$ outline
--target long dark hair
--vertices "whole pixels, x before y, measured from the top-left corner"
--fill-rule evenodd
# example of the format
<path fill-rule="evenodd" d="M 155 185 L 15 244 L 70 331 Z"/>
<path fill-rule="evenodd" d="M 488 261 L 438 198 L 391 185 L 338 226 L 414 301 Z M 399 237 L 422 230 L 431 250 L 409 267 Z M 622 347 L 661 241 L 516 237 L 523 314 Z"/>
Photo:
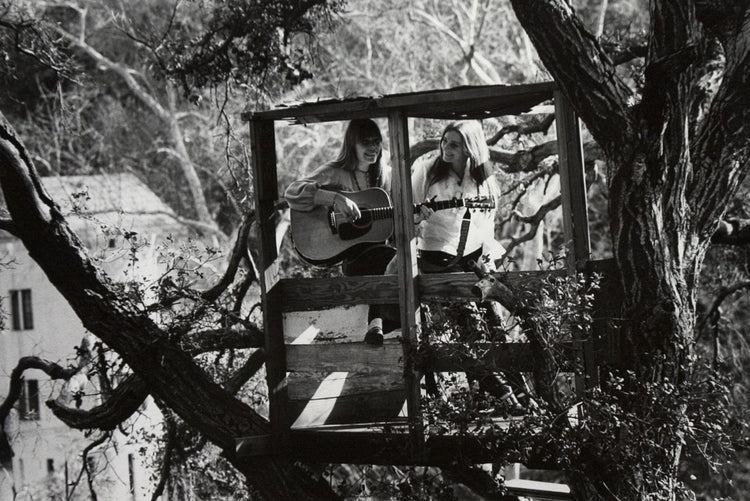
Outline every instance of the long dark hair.
<path fill-rule="evenodd" d="M 470 161 L 469 174 L 479 188 L 486 180 L 485 164 L 489 161 L 489 152 L 481 123 L 476 120 L 451 122 L 442 132 L 440 144 L 440 153 L 429 168 L 427 175 L 427 187 L 449 177 L 451 165 L 442 159 L 442 145 L 445 135 L 451 131 L 457 132 L 462 138 L 465 151 Z"/>
<path fill-rule="evenodd" d="M 352 172 L 356 169 L 357 164 L 356 147 L 357 142 L 361 142 L 364 140 L 377 139 L 382 141 L 382 135 L 379 127 L 376 122 L 370 119 L 353 119 L 348 123 L 341 148 L 337 157 L 333 162 L 334 166 Z M 383 149 L 381 149 L 374 163 L 369 166 L 368 173 L 370 186 L 382 186 L 382 168 L 381 161 Z"/>

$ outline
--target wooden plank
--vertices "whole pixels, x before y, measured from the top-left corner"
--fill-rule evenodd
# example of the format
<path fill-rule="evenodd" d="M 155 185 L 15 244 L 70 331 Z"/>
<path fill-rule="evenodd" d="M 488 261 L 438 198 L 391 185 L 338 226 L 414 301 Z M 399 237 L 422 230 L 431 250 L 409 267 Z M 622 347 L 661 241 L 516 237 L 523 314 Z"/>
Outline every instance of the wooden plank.
<path fill-rule="evenodd" d="M 404 109 L 410 117 L 450 120 L 481 119 L 507 115 L 520 115 L 528 113 L 537 105 L 551 98 L 551 92 L 543 92 L 518 96 L 512 99 L 482 98 L 463 101 L 460 108 L 446 107 L 443 102 L 429 103 L 421 105 L 412 105 Z"/>
<path fill-rule="evenodd" d="M 550 501 L 564 501 L 573 499 L 568 485 L 555 483 L 520 479 L 513 479 L 511 480 L 506 480 L 504 484 L 508 491 L 508 494 L 532 498 L 537 500 Z"/>
<path fill-rule="evenodd" d="M 278 280 L 278 261 L 274 209 L 278 196 L 274 123 L 269 121 L 255 119 L 250 122 L 250 128 L 256 212 L 259 225 L 260 251 L 258 263 L 261 271 L 260 281 L 262 297 L 266 360 L 266 375 L 269 392 L 269 417 L 272 434 L 276 437 L 276 441 L 282 448 L 286 440 L 286 388 L 283 382 L 286 375 L 285 347 L 283 333 L 280 289 L 275 286 Z"/>
<path fill-rule="evenodd" d="M 394 238 L 397 249 L 397 271 L 403 352 L 405 365 L 404 377 L 410 432 L 410 448 L 415 455 L 420 455 L 424 445 L 421 412 L 421 392 L 420 385 L 421 375 L 413 357 L 419 342 L 417 335 L 420 318 L 418 311 L 419 301 L 415 278 L 418 274 L 416 238 L 413 220 L 413 207 L 409 150 L 408 123 L 406 116 L 402 110 L 396 109 L 389 112 L 388 118 L 391 154 L 393 203 L 394 207 Z"/>
<path fill-rule="evenodd" d="M 460 112 L 467 102 L 481 100 L 487 103 L 495 101 L 511 103 L 516 99 L 522 99 L 530 95 L 539 95 L 549 100 L 556 86 L 553 82 L 543 82 L 530 84 L 508 85 L 468 86 L 442 90 L 399 94 L 385 96 L 379 100 L 381 108 L 399 108 L 405 111 L 407 116 L 411 116 L 412 110 L 416 110 L 425 105 L 439 105 L 446 109 L 454 109 Z"/>
<path fill-rule="evenodd" d="M 558 153 L 559 159 L 564 232 L 569 243 L 568 254 L 568 265 L 571 273 L 584 271 L 591 254 L 588 220 L 588 210 L 583 153 L 579 120 L 567 98 L 557 89 L 554 93 Z M 594 354 L 594 341 L 590 337 L 579 341 L 583 364 L 583 374 L 576 372 L 576 388 L 579 393 L 598 384 L 598 369 Z"/>
<path fill-rule="evenodd" d="M 280 306 L 284 312 L 297 311 L 310 311 L 346 305 L 363 304 L 385 304 L 397 302 L 399 292 L 398 277 L 394 275 L 380 276 L 321 278 L 312 279 L 308 278 L 281 279 L 277 286 L 281 289 L 284 300 Z M 418 275 L 417 282 L 420 300 L 430 300 L 450 298 L 475 301 L 479 298 L 470 289 L 479 281 L 474 273 L 443 273 L 437 274 Z M 549 271 L 531 271 L 509 272 L 502 274 L 513 287 L 543 280 L 550 273 L 564 276 L 565 270 Z"/>
<path fill-rule="evenodd" d="M 366 395 L 371 393 L 386 392 L 400 390 L 404 388 L 402 371 L 397 371 L 366 373 L 366 374 L 351 372 L 292 372 L 287 375 L 288 399 L 306 401 L 313 399 L 334 398 L 341 396 Z M 322 391 L 323 382 L 328 387 L 329 391 Z"/>
<path fill-rule="evenodd" d="M 402 349 L 400 343 L 386 343 L 381 346 L 373 346 L 362 343 L 332 343 L 334 344 L 292 345 L 287 345 L 286 367 L 289 372 L 353 372 L 365 374 L 402 371 L 404 362 Z"/>
<path fill-rule="evenodd" d="M 587 196 L 585 180 L 584 163 L 579 121 L 571 105 L 560 91 L 554 91 L 555 101 L 557 140 L 561 183 L 561 191 L 563 214 L 563 224 L 567 242 L 573 244 L 568 250 L 569 261 L 574 271 L 583 271 L 585 264 L 590 259 L 590 240 L 588 227 Z"/>
<path fill-rule="evenodd" d="M 299 311 L 316 310 L 340 306 L 360 304 L 383 304 L 394 303 L 398 301 L 398 283 L 395 274 L 384 276 L 360 276 L 348 277 L 280 279 L 278 286 L 284 299 L 283 304 L 278 305 L 284 311 Z"/>
<path fill-rule="evenodd" d="M 537 104 L 551 98 L 556 85 L 550 82 L 516 85 L 469 86 L 447 89 L 398 94 L 379 97 L 360 97 L 348 99 L 320 101 L 279 108 L 272 110 L 241 114 L 244 120 L 259 118 L 274 120 L 290 120 L 305 123 L 325 121 L 348 120 L 353 118 L 378 117 L 388 116 L 391 111 L 398 109 L 407 116 L 443 118 L 450 112 L 457 118 L 462 114 L 466 114 L 472 103 L 481 102 L 487 110 L 499 109 L 486 116 L 497 116 L 509 112 L 515 108 L 526 108 L 532 103 Z M 426 107 L 430 109 L 429 113 L 425 112 Z"/>
<path fill-rule="evenodd" d="M 476 301 L 480 298 L 471 290 L 479 280 L 474 273 L 442 273 L 440 274 L 432 274 L 420 275 L 418 279 L 420 294 L 422 301 L 451 299 Z M 495 276 L 502 276 L 511 287 L 533 287 L 536 282 L 541 287 L 541 282 L 550 274 L 563 276 L 566 272 L 562 269 L 552 271 L 523 271 L 517 272 L 495 273 Z"/>
<path fill-rule="evenodd" d="M 341 307 L 319 310 L 283 312 L 283 316 L 285 341 L 289 344 L 303 344 L 342 343 L 363 342 L 367 321 L 368 309 L 367 305 L 348 305 Z M 387 338 L 392 339 L 400 335 L 399 330 L 388 334 Z"/>
<path fill-rule="evenodd" d="M 364 431 L 356 431 L 357 427 L 322 427 L 306 429 L 291 429 L 290 434 L 290 441 L 294 448 L 287 448 L 287 453 L 296 460 L 325 463 L 334 463 L 449 466 L 459 459 L 468 463 L 490 463 L 496 458 L 480 438 L 472 436 L 455 436 L 431 435 L 427 437 L 420 454 L 415 455 L 409 443 L 409 433 L 397 424 L 384 423 L 378 430 L 370 426 Z M 236 451 L 239 456 L 247 455 L 249 436 L 236 439 Z M 498 426 L 509 425 L 510 420 L 498 421 Z M 521 458 L 508 458 L 514 460 Z M 526 465 L 532 467 L 538 465 Z"/>
<path fill-rule="evenodd" d="M 397 418 L 401 414 L 406 398 L 406 391 L 402 388 L 389 391 L 381 391 L 368 394 L 355 394 L 337 397 L 317 398 L 308 401 L 294 400 L 288 401 L 287 414 L 290 418 L 290 425 L 295 429 L 331 424 L 368 423 L 372 421 L 380 421 Z"/>

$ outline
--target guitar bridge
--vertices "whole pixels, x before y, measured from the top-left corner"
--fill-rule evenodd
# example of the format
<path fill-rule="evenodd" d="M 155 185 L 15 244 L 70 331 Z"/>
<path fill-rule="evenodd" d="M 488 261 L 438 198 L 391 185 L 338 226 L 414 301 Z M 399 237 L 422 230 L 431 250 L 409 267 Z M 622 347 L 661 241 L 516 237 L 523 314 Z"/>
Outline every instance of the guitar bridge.
<path fill-rule="evenodd" d="M 336 220 L 334 208 L 330 208 L 328 212 L 328 221 L 331 231 L 334 235 L 338 234 L 338 228 L 336 224 Z"/>

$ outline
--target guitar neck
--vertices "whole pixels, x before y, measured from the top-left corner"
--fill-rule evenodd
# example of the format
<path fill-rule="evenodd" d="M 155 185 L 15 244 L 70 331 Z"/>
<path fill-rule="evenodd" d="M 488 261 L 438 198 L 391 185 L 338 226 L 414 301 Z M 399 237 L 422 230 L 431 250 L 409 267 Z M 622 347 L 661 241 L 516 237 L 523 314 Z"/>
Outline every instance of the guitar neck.
<path fill-rule="evenodd" d="M 452 208 L 457 208 L 465 206 L 464 199 L 454 199 L 450 200 L 425 202 L 413 205 L 413 212 L 416 213 L 423 206 L 429 207 L 436 211 Z M 360 212 L 368 215 L 373 220 L 379 220 L 391 218 L 393 217 L 393 207 L 379 207 L 381 208 L 365 209 Z"/>

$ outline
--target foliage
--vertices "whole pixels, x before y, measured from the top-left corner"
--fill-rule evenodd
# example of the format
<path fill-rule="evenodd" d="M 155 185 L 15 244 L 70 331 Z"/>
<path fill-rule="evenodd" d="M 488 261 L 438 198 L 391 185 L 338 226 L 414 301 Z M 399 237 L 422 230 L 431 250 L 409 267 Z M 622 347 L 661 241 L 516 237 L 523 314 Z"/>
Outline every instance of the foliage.
<path fill-rule="evenodd" d="M 745 425 L 732 413 L 731 376 L 723 367 L 715 368 L 705 364 L 681 381 L 662 380 L 657 383 L 641 379 L 634 372 L 613 366 L 601 373 L 602 385 L 584 390 L 575 388 L 574 379 L 583 376 L 581 367 L 571 360 L 570 342 L 592 337 L 592 301 L 599 279 L 588 280 L 583 276 L 550 275 L 539 287 L 527 287 L 526 291 L 536 305 L 528 320 L 518 323 L 536 326 L 544 335 L 544 351 L 554 354 L 561 371 L 557 374 L 554 400 L 546 399 L 538 392 L 532 394 L 539 407 L 527 408 L 524 417 L 511 418 L 505 401 L 455 373 L 441 376 L 439 393 L 428 394 L 424 401 L 428 433 L 480 436 L 483 444 L 499 464 L 520 461 L 529 464 L 555 465 L 569 476 L 586 475 L 605 467 L 609 475 L 637 470 L 645 477 L 642 485 L 659 486 L 655 492 L 632 491 L 629 499 L 660 499 L 664 492 L 674 491 L 670 486 L 675 465 L 664 437 L 671 436 L 685 444 L 685 460 L 693 465 L 682 475 L 686 480 L 692 470 L 726 472 L 736 438 L 746 435 Z M 470 351 L 474 359 L 482 360 L 487 341 L 493 338 L 485 323 L 469 320 L 472 328 L 480 331 L 479 337 L 468 344 L 465 339 L 467 308 L 455 305 L 444 308 L 449 314 L 433 315 L 425 330 L 433 335 L 441 332 L 443 340 L 460 341 L 461 359 Z M 683 482 L 678 487 L 687 497 L 699 483 Z M 492 370 L 479 368 L 474 374 L 490 374 Z M 591 479 L 606 486 L 607 478 Z M 535 332 L 526 332 L 526 336 L 537 336 Z"/>
<path fill-rule="evenodd" d="M 190 102 L 174 100 L 188 154 L 200 168 L 204 191 L 211 196 L 211 214 L 227 234 L 251 205 L 248 170 L 249 155 L 227 114 L 234 116 L 245 104 L 228 90 L 223 95 L 199 90 L 226 82 L 267 87 L 263 90 L 277 93 L 315 73 L 318 79 L 301 84 L 281 100 L 385 93 L 486 82 L 505 83 L 547 78 L 527 38 L 515 22 L 508 2 L 486 2 L 473 18 L 455 2 L 409 2 L 352 3 L 351 11 L 343 12 L 344 2 L 195 2 L 128 2 L 128 12 L 109 17 L 96 8 L 107 3 L 87 2 L 91 44 L 136 75 L 163 104 L 169 102 L 167 74 L 179 79 Z M 715 458 L 729 450 L 729 438 L 737 449 L 746 449 L 745 363 L 747 359 L 746 298 L 739 292 L 724 303 L 724 312 L 712 312 L 698 337 L 699 347 L 715 366 L 693 370 L 682 381 L 642 381 L 615 367 L 602 388 L 578 397 L 569 388 L 577 367 L 560 358 L 551 362 L 564 368 L 556 379 L 553 405 L 539 396 L 542 412 L 527 417 L 528 433 L 542 428 L 551 439 L 544 445 L 568 461 L 569 472 L 618 471 L 615 466 L 662 476 L 649 479 L 652 486 L 669 481 L 668 440 L 684 440 L 691 469 L 685 468 L 683 480 L 694 487 L 720 465 Z M 185 218 L 195 214 L 189 191 L 177 181 L 181 167 L 164 126 L 122 82 L 48 29 L 56 25 L 74 31 L 77 19 L 71 2 L 61 2 L 29 20 L 12 10 L 15 2 L 1 3 L 0 20 L 13 20 L 0 47 L 4 89 L 14 89 L 2 107 L 33 118 L 19 127 L 36 160 L 49 173 L 91 173 L 111 168 L 141 172 Z M 190 267 L 176 255 L 166 255 L 172 271 L 150 289 L 133 283 L 120 289 L 145 306 L 150 295 L 166 302 L 153 305 L 178 340 L 192 328 L 248 322 L 250 318 L 246 304 L 240 315 L 228 295 L 215 304 L 203 304 L 196 296 L 201 281 L 181 274 Z M 548 283 L 529 319 L 509 325 L 537 325 L 536 336 L 551 352 L 574 336 L 589 336 L 586 308 L 580 309 L 580 298 L 569 292 L 575 285 Z M 445 430 L 441 413 L 460 421 L 467 432 L 471 429 L 467 414 L 495 433 L 497 450 L 512 444 L 487 421 L 500 402 L 455 376 L 444 381 L 455 389 L 452 402 L 433 401 L 436 427 Z M 648 10 L 639 2 L 612 0 L 606 17 L 613 27 L 605 30 L 602 45 L 616 51 L 635 40 L 629 28 L 641 29 Z M 706 305 L 734 280 L 747 280 L 744 251 L 716 253 L 716 263 L 706 271 L 702 299 Z M 326 139 L 336 134 L 313 133 L 305 126 L 284 137 L 281 158 L 300 168 L 317 164 L 324 155 L 299 159 L 303 148 L 323 150 Z M 476 311 L 446 308 L 445 325 L 466 319 L 461 327 L 442 329 L 459 342 L 466 330 L 485 329 L 482 339 L 492 339 L 496 332 L 476 319 Z M 219 367 L 236 368 L 246 354 L 229 352 L 200 360 L 201 366 L 217 380 L 227 376 Z M 643 90 L 642 65 L 639 61 L 616 73 L 633 88 Z M 574 2 L 586 25 L 595 25 L 600 1 Z M 311 40 L 308 34 L 327 24 L 338 11 L 343 14 L 335 32 Z M 583 411 L 576 420 L 556 411 L 575 404 Z M 599 184 L 596 195 L 602 208 L 609 202 L 610 192 Z M 286 247 L 283 264 L 303 274 Z M 63 68 L 75 68 L 75 83 L 58 77 Z M 219 103 L 221 123 L 209 112 L 211 99 Z M 745 215 L 743 196 L 733 203 L 732 210 Z M 174 317 L 165 305 L 170 301 L 180 302 Z M 596 245 L 596 256 L 609 252 L 609 245 Z M 310 66 L 310 47 L 319 59 L 318 66 Z M 6 50 L 18 41 L 22 55 Z M 744 264 L 734 269 L 724 269 L 730 260 Z M 600 233 L 610 220 L 596 219 Z M 417 36 L 410 30 L 393 28 L 418 25 Z M 264 108 L 265 95 L 250 107 Z M 731 389 L 732 405 L 727 404 L 725 388 Z M 522 443 L 532 443 L 531 434 L 521 435 Z M 610 459 L 604 464 L 591 464 L 594 458 Z M 296 8 L 318 4 L 312 12 Z M 207 463 L 198 461 L 191 465 L 202 469 Z M 492 64 L 477 64 L 481 55 Z M 655 469 L 647 458 L 664 467 Z"/>
<path fill-rule="evenodd" d="M 198 3 L 191 5 L 187 15 L 176 10 L 168 18 L 173 25 L 168 27 L 169 38 L 165 40 L 153 39 L 149 44 L 161 58 L 167 74 L 178 79 L 187 93 L 206 86 L 224 85 L 229 82 L 263 88 L 280 79 L 296 84 L 313 76 L 308 69 L 308 57 L 303 50 L 304 43 L 297 43 L 294 49 L 290 43 L 299 38 L 312 35 L 320 22 L 328 20 L 330 15 L 342 7 L 343 1 L 293 1 L 230 0 L 223 2 Z M 196 19 L 207 20 L 200 36 L 196 36 L 192 21 Z"/>

